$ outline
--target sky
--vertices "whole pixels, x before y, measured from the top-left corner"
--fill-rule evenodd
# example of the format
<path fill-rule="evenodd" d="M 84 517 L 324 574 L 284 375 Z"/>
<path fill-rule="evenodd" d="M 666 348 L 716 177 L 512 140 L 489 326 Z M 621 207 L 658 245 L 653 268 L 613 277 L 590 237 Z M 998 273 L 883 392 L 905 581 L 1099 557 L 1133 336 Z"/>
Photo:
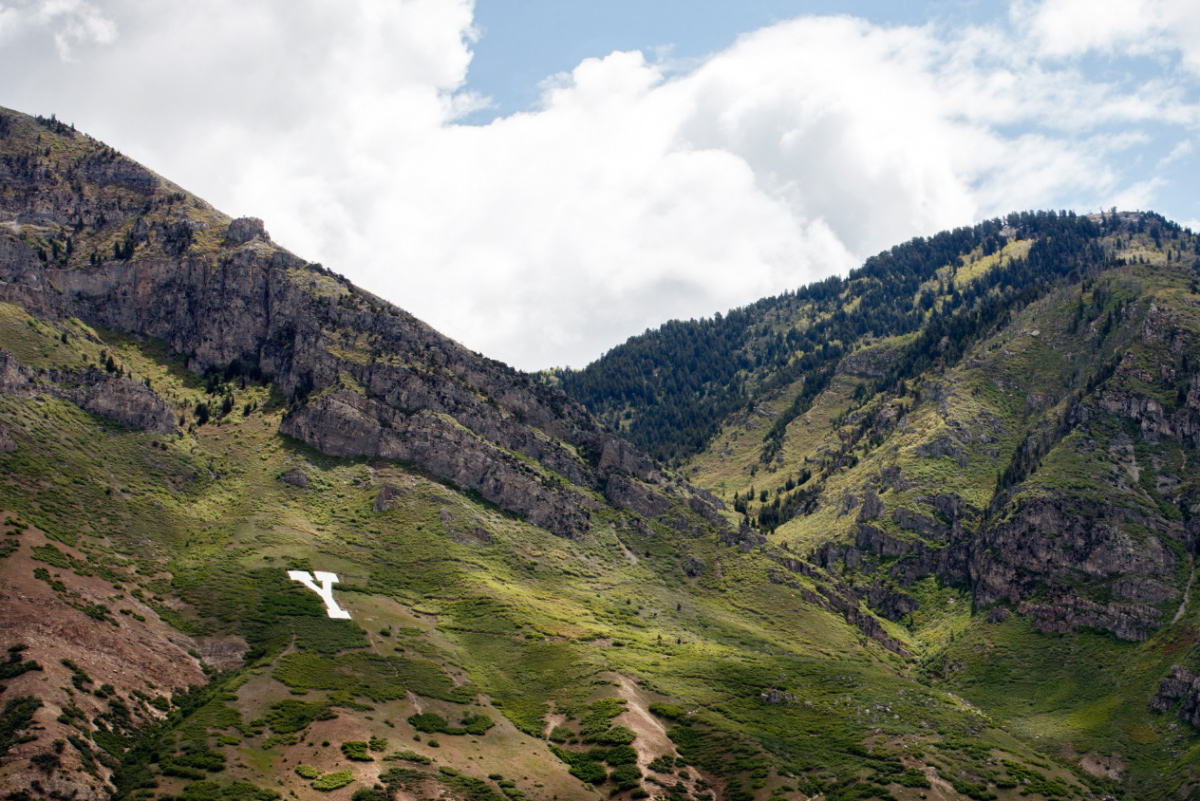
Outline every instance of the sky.
<path fill-rule="evenodd" d="M 709 316 L 856 267 L 872 254 L 912 238 L 1025 209 L 1151 209 L 1200 230 L 1200 4 L 1192 0 L 1052 0 L 889 2 L 870 0 L 689 0 L 572 0 L 0 0 L 0 105 L 32 114 L 58 115 L 234 216 L 261 216 L 276 242 L 406 309 L 468 347 L 523 369 L 584 365 L 627 338 L 671 319 Z"/>

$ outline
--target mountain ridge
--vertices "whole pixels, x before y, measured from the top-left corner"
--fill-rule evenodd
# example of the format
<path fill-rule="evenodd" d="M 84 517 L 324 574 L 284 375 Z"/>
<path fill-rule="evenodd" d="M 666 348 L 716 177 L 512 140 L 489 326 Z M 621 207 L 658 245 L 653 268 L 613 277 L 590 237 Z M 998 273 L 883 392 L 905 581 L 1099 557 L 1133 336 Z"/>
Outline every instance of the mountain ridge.
<path fill-rule="evenodd" d="M 273 244 L 260 220 L 230 218 L 63 123 L 0 110 L 0 506 L 4 510 L 0 623 L 10 655 L 0 670 L 0 785 L 14 797 L 143 798 L 529 799 L 588 798 L 756 801 L 1197 797 L 1200 734 L 1191 728 L 1200 660 L 1194 576 L 1196 481 L 1191 472 L 1200 389 L 1189 353 L 1199 330 L 1194 236 L 1153 214 L 1123 213 L 1094 218 L 1031 213 L 899 247 L 855 274 L 721 317 L 727 336 L 706 352 L 709 323 L 669 325 L 697 360 L 730 355 L 732 371 L 695 374 L 670 340 L 636 342 L 645 363 L 608 387 L 615 401 L 596 413 L 625 429 L 656 399 L 675 447 L 667 467 L 612 432 L 567 394 L 460 347 L 405 313 Z M 286 578 L 291 571 L 331 572 L 349 620 L 329 620 L 317 595 Z M 674 362 L 681 403 L 661 403 Z"/>

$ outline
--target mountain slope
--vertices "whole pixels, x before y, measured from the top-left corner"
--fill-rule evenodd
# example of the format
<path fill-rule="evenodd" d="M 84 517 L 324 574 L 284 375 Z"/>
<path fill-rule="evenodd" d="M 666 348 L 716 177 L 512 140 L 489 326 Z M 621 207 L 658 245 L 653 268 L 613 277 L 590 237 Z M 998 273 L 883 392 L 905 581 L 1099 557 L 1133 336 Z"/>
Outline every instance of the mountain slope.
<path fill-rule="evenodd" d="M 858 349 L 828 340 L 808 344 L 828 374 L 817 387 L 804 372 L 757 375 L 756 419 L 804 399 L 764 465 L 762 431 L 733 440 L 742 412 L 715 420 L 731 446 L 697 455 L 685 481 L 600 425 L 581 405 L 535 380 L 463 349 L 399 310 L 277 247 L 256 220 L 234 220 L 62 123 L 0 112 L 0 626 L 9 655 L 0 669 L 0 787 L 13 798 L 496 798 L 839 799 L 1158 797 L 1194 793 L 1197 736 L 1173 715 L 1186 703 L 1196 601 L 1177 622 L 1135 625 L 1151 639 L 1133 644 L 1092 632 L 1043 635 L 1037 592 L 1021 596 L 1006 619 L 972 608 L 972 589 L 953 572 L 963 557 L 969 573 L 988 549 L 959 551 L 994 519 L 996 548 L 1023 537 L 1022 493 L 1048 469 L 1058 436 L 1031 439 L 1040 469 L 1008 457 L 1027 430 L 1003 420 L 1004 444 L 990 460 L 1017 465 L 1001 489 L 1019 511 L 996 513 L 976 474 L 1003 472 L 969 452 L 967 469 L 946 469 L 954 450 L 886 464 L 890 436 L 903 454 L 940 439 L 932 421 L 971 415 L 954 394 L 935 389 L 1010 332 L 1014 311 L 1040 321 L 1045 297 L 1000 289 L 927 307 L 978 315 L 963 337 L 950 316 L 923 315 L 900 335 Z M 335 572 L 334 597 L 352 619 L 329 619 L 318 596 L 288 578 L 288 571 Z M 749 482 L 794 480 L 802 463 L 811 476 L 773 501 L 724 509 L 719 494 L 742 506 Z M 1145 586 L 1179 587 L 1165 561 L 1119 568 Z M 977 260 L 971 270 L 1018 278 L 1034 263 Z M 1152 535 L 1168 551 L 1187 528 L 1174 521 Z M 911 372 L 857 393 L 864 370 L 886 380 L 897 363 Z M 904 350 L 945 324 L 946 347 Z M 1151 484 L 1135 442 L 1139 492 Z M 1159 703 L 1168 713 L 1151 712 L 1150 696 L 1167 675 Z M 1108 331 L 1103 348 L 1132 340 Z M 831 305 L 830 320 L 854 313 Z"/>
<path fill-rule="evenodd" d="M 841 575 L 877 613 L 900 623 L 899 642 L 923 656 L 927 678 L 1002 716 L 1027 737 L 1048 739 L 1070 752 L 1147 753 L 1167 743 L 1183 766 L 1196 760 L 1194 729 L 1180 733 L 1175 713 L 1188 720 L 1198 696 L 1183 683 L 1167 692 L 1171 668 L 1187 677 L 1200 657 L 1192 584 L 1197 532 L 1196 433 L 1200 428 L 1200 384 L 1195 359 L 1200 301 L 1197 236 L 1153 214 L 1116 213 L 1089 218 L 1012 214 L 998 236 L 943 262 L 925 263 L 928 280 L 916 293 L 899 280 L 885 305 L 911 308 L 921 326 L 898 334 L 865 327 L 823 369 L 794 379 L 786 367 L 757 374 L 741 409 L 708 424 L 717 434 L 681 467 L 690 480 L 719 494 L 772 542 Z M 810 316 L 770 320 L 766 311 L 787 304 L 785 299 L 761 302 L 745 320 L 744 341 L 754 341 L 768 324 L 785 341 L 813 324 Z M 863 312 L 866 277 L 859 271 L 840 290 L 847 321 Z M 656 358 L 670 364 L 672 335 L 650 333 L 623 349 L 660 349 Z M 945 614 L 951 588 L 971 604 L 968 616 Z M 619 349 L 590 370 L 600 376 L 628 357 Z M 893 250 L 917 257 L 925 250 L 916 243 Z M 976 239 L 997 226 L 977 227 Z M 804 358 L 798 349 L 779 360 Z"/>

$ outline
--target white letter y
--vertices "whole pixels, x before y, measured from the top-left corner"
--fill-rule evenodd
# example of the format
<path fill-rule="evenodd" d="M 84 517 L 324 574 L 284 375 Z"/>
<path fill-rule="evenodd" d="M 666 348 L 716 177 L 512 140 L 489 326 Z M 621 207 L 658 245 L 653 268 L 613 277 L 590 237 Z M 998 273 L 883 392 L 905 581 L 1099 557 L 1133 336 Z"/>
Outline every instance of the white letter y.
<path fill-rule="evenodd" d="M 304 586 L 317 593 L 322 599 L 327 609 L 328 617 L 338 619 L 351 619 L 350 613 L 339 606 L 333 597 L 332 585 L 339 582 L 336 574 L 317 571 L 312 575 L 305 571 L 287 571 L 290 579 L 301 582 Z M 318 586 L 313 579 L 313 575 L 322 585 Z"/>

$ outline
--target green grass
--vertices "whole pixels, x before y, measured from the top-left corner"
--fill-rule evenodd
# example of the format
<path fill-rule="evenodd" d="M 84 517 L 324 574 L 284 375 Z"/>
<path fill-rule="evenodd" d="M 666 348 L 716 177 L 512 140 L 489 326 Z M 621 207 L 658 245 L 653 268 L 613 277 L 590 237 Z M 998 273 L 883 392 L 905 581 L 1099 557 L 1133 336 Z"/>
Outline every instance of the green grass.
<path fill-rule="evenodd" d="M 113 613 L 134 597 L 179 630 L 246 639 L 253 681 L 204 704 L 170 713 L 170 761 L 179 770 L 225 761 L 222 782 L 245 778 L 266 786 L 278 773 L 295 782 L 274 746 L 295 740 L 296 759 L 323 766 L 321 740 L 398 743 L 422 731 L 442 736 L 437 762 L 514 774 L 514 761 L 564 798 L 603 776 L 602 791 L 633 781 L 631 770 L 613 777 L 632 733 L 612 682 L 629 681 L 666 727 L 685 766 L 656 762 L 661 767 L 718 777 L 762 801 L 780 774 L 801 792 L 835 798 L 921 790 L 924 764 L 975 792 L 1007 792 L 998 782 L 1029 779 L 1032 796 L 1083 792 L 1082 779 L 1063 769 L 1064 753 L 1121 754 L 1129 797 L 1150 797 L 1182 784 L 1199 753 L 1200 737 L 1146 706 L 1171 664 L 1196 664 L 1195 598 L 1181 623 L 1135 645 L 1098 632 L 1039 635 L 1017 615 L 993 625 L 972 608 L 969 590 L 928 577 L 902 588 L 921 608 L 887 628 L 917 654 L 911 661 L 885 652 L 842 618 L 803 599 L 819 580 L 787 571 L 758 552 L 728 547 L 703 530 L 683 535 L 627 512 L 596 511 L 590 537 L 561 540 L 437 482 L 408 465 L 329 458 L 276 434 L 281 415 L 263 387 L 234 388 L 236 413 L 222 422 L 164 437 L 117 427 L 60 400 L 0 397 L 0 419 L 22 447 L 0 456 L 0 507 L 56 541 L 30 549 L 44 580 L 66 600 L 79 577 L 122 585 Z M 1130 349 L 1140 368 L 1153 353 L 1127 337 L 1100 346 L 1068 327 L 1074 295 L 1064 292 L 1032 305 L 965 364 L 904 394 L 905 418 L 878 448 L 855 447 L 856 465 L 828 473 L 817 512 L 779 528 L 770 544 L 801 558 L 826 541 L 853 541 L 858 507 L 842 513 L 841 500 L 896 467 L 902 484 L 883 491 L 882 530 L 915 543 L 890 517 L 899 507 L 935 518 L 926 498 L 953 491 L 982 515 L 996 480 L 1032 426 L 1063 400 L 1082 360 Z M 1197 491 L 1182 448 L 1143 442 L 1138 427 L 1097 414 L 1050 449 L 1014 499 L 1055 496 L 1083 504 L 1104 501 L 1175 526 L 1176 499 Z M 860 378 L 839 376 L 788 434 L 782 467 L 749 474 L 766 428 L 730 422 L 690 478 L 720 494 L 775 488 L 852 428 L 844 415 L 886 408 L 883 399 L 853 400 Z M 203 382 L 169 359 L 162 343 L 137 341 L 69 321 L 57 327 L 0 304 L 0 343 L 38 369 L 97 362 L 103 349 L 184 411 L 206 399 Z M 432 757 L 402 750 L 382 760 L 411 762 L 387 783 L 503 797 L 482 779 L 430 771 Z M 329 621 L 317 596 L 285 578 L 288 568 L 338 572 L 337 598 L 355 615 L 353 621 Z M 1133 437 L 1140 478 L 1116 489 L 1110 446 L 1122 432 Z M 950 436 L 962 440 L 968 462 L 918 455 L 921 446 Z M 91 740 L 102 752 L 122 758 L 137 738 L 97 730 Z M 395 508 L 379 515 L 370 511 L 381 480 L 404 488 Z M 165 791 L 201 797 L 236 785 L 201 781 Z M 281 483 L 277 477 L 301 465 L 313 482 L 306 491 Z M 1113 582 L 1077 578 L 1072 589 L 1099 598 Z M 1167 544 L 1179 565 L 1169 581 L 1186 582 L 1186 554 Z M 954 385 L 944 410 L 933 400 L 940 380 Z M 690 558 L 704 562 L 705 573 L 692 579 L 682 569 Z M 1122 379 L 1119 388 L 1149 391 L 1154 381 Z M 796 701 L 770 706 L 762 698 L 777 689 Z M 569 760 L 556 759 L 544 739 L 548 729 Z M 789 405 L 791 388 L 767 405 L 776 411 Z M 1148 527 L 1129 524 L 1129 537 L 1150 536 Z M 359 727 L 337 737 L 324 732 L 343 724 Z M 239 410 L 252 401 L 260 409 L 243 418 Z M 846 581 L 875 581 L 860 569 Z M 8 726 L 21 737 L 17 707 Z M 1183 490 L 1159 482 L 1179 475 Z M 1045 394 L 1044 408 L 1025 399 Z"/>

